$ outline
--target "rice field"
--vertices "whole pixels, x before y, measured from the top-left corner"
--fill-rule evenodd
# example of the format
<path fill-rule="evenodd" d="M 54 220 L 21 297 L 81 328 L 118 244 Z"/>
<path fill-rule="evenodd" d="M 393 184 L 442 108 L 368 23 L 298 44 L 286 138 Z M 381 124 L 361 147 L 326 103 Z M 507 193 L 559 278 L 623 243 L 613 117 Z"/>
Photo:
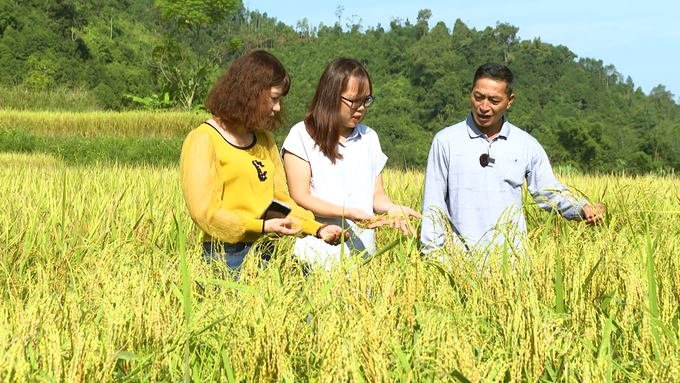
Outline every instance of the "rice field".
<path fill-rule="evenodd" d="M 135 137 L 140 136 L 164 138 L 175 137 L 184 138 L 194 127 L 211 117 L 205 113 L 167 112 L 131 111 L 122 113 L 113 111 L 91 111 L 86 113 L 65 111 L 40 111 L 0 109 L 0 127 L 19 130 L 23 132 L 38 135 L 91 137 L 93 138 L 106 136 L 121 137 Z"/>
<path fill-rule="evenodd" d="M 0 109 L 5 110 L 21 110 L 25 111 L 34 110 L 68 111 L 87 112 L 101 110 L 102 106 L 94 93 L 83 87 L 75 87 L 57 86 L 48 90 L 43 90 L 29 89 L 24 86 L 0 86 Z"/>
<path fill-rule="evenodd" d="M 144 111 L 128 112 L 110 112 L 96 111 L 83 113 L 64 111 L 58 112 L 48 111 L 0 110 L 0 152 L 45 153 L 72 165 L 88 165 L 95 166 L 115 164 L 158 165 L 167 166 L 177 164 L 183 140 L 189 131 L 207 119 L 209 115 L 198 113 L 165 112 L 161 113 Z"/>
<path fill-rule="evenodd" d="M 597 228 L 552 217 L 527 200 L 525 210 L 529 231 L 523 253 L 500 247 L 483 253 L 448 248 L 436 257 L 425 259 L 420 255 L 418 241 L 383 228 L 377 232 L 378 253 L 370 259 L 347 259 L 330 270 L 314 270 L 306 276 L 292 255 L 292 239 L 280 239 L 274 258 L 264 270 L 250 256 L 238 281 L 218 279 L 219 272 L 202 263 L 200 235 L 183 205 L 176 166 L 132 166 L 128 165 L 72 166 L 48 155 L 0 153 L 0 381 L 111 382 L 345 381 L 455 381 L 675 381 L 680 374 L 679 336 L 680 294 L 680 189 L 678 178 L 568 175 L 560 177 L 568 186 L 607 206 L 606 222 Z M 394 200 L 420 209 L 423 175 L 420 171 L 385 171 L 386 189 Z"/>

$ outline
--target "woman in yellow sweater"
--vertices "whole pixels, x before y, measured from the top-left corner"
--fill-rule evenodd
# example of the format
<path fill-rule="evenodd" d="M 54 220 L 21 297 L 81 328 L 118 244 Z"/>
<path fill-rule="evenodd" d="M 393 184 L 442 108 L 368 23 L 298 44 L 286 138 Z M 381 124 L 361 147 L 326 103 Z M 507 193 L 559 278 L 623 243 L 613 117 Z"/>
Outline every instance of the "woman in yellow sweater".
<path fill-rule="evenodd" d="M 312 213 L 299 207 L 288 194 L 280 155 L 270 131 L 281 126 L 281 98 L 287 94 L 290 86 L 290 77 L 278 59 L 265 51 L 254 51 L 237 59 L 211 89 L 205 101 L 206 108 L 215 116 L 189 133 L 183 145 L 180 163 L 182 191 L 191 217 L 204 233 L 204 256 L 207 262 L 218 261 L 225 262 L 230 269 L 238 269 L 254 242 L 265 233 L 274 233 L 278 235 L 313 235 L 331 244 L 338 244 L 343 233 L 339 226 L 325 226 L 315 221 Z M 263 212 L 274 198 L 291 207 L 291 211 L 286 218 L 262 219 Z"/>

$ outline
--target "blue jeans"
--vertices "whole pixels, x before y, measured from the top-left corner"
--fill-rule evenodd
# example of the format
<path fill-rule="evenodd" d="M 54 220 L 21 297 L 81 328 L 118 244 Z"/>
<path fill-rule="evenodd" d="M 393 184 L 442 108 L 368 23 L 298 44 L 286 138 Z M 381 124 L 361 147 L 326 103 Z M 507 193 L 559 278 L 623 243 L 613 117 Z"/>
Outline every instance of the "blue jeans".
<path fill-rule="evenodd" d="M 203 242 L 203 252 L 202 257 L 207 264 L 216 263 L 225 266 L 231 270 L 238 273 L 243 262 L 246 256 L 254 243 L 244 242 L 240 242 L 233 244 L 221 242 L 217 242 Z M 265 267 L 270 258 L 273 251 L 273 243 L 261 244 L 258 248 L 258 254 L 260 258 L 259 263 L 259 267 Z"/>

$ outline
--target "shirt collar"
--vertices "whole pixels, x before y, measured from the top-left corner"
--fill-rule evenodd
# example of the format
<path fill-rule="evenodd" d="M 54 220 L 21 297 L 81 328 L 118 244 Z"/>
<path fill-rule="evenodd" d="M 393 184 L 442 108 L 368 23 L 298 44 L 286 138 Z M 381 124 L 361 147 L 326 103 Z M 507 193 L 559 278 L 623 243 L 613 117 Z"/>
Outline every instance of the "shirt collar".
<path fill-rule="evenodd" d="M 468 116 L 466 120 L 466 124 L 468 129 L 468 134 L 471 139 L 478 138 L 485 135 L 476 125 L 472 116 L 472 111 Z M 502 137 L 506 140 L 510 132 L 510 124 L 507 119 L 508 118 L 503 114 L 503 123 L 500 131 L 497 137 Z"/>
<path fill-rule="evenodd" d="M 346 138 L 345 143 L 361 139 L 361 138 L 366 132 L 366 126 L 361 124 L 357 124 L 352 133 Z M 340 143 L 344 146 L 342 142 Z"/>

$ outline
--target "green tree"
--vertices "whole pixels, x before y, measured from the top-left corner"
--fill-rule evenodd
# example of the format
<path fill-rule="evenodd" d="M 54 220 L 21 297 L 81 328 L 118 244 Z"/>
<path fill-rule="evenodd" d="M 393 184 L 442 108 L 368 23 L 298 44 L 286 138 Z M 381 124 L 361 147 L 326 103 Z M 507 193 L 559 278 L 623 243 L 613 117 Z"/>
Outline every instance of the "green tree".
<path fill-rule="evenodd" d="M 11 4 L 9 0 L 0 0 L 0 38 L 4 32 L 7 27 L 11 27 L 15 29 L 19 28 L 19 20 L 20 18 L 16 11 L 16 7 L 15 4 Z"/>
<path fill-rule="evenodd" d="M 71 41 L 75 43 L 81 36 L 83 27 L 87 25 L 89 19 L 100 12 L 102 3 L 91 0 L 57 0 L 52 4 L 53 9 L 52 10 L 56 17 L 65 21 L 70 33 L 69 34 Z"/>
<path fill-rule="evenodd" d="M 55 64 L 48 58 L 40 59 L 34 54 L 28 58 L 27 63 L 29 69 L 26 82 L 30 89 L 35 90 L 46 90 L 50 88 L 54 85 Z"/>
<path fill-rule="evenodd" d="M 416 27 L 419 29 L 419 33 L 421 36 L 427 34 L 429 31 L 428 20 L 432 17 L 432 13 L 430 9 L 423 9 L 418 12 Z"/>
<path fill-rule="evenodd" d="M 519 30 L 519 28 L 506 23 L 497 22 L 494 34 L 496 38 L 496 42 L 499 47 L 503 49 L 503 62 L 508 65 L 509 55 L 509 50 L 511 50 L 513 45 L 517 43 L 517 37 L 516 35 Z"/>
<path fill-rule="evenodd" d="M 649 98 L 652 102 L 657 111 L 673 114 L 677 109 L 676 105 L 673 99 L 674 95 L 670 91 L 666 90 L 666 86 L 659 84 L 650 91 Z"/>
<path fill-rule="evenodd" d="M 212 37 L 206 33 L 210 27 L 215 27 L 225 21 L 226 17 L 238 10 L 240 5 L 236 0 L 156 0 L 156 5 L 161 11 L 162 20 L 173 24 L 169 32 L 165 34 L 153 51 L 153 58 L 164 79 L 175 86 L 179 90 L 180 101 L 188 110 L 192 110 L 194 99 L 197 93 L 204 85 L 204 81 L 209 71 L 215 67 L 216 62 L 231 44 L 226 41 L 215 43 Z M 184 38 L 184 31 L 189 31 L 189 40 Z"/>

